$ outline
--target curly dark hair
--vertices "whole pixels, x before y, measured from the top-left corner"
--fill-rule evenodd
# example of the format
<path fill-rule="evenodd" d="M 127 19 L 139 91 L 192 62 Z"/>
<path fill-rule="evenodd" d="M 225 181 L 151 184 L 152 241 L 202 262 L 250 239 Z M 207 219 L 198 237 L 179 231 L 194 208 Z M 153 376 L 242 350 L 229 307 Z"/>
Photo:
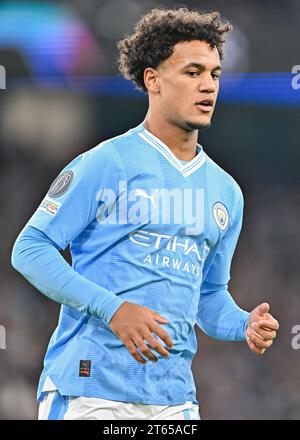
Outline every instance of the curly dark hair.
<path fill-rule="evenodd" d="M 210 12 L 205 12 L 194 10 L 190 10 L 184 6 L 176 9 L 155 8 L 141 18 L 136 24 L 133 33 L 129 36 L 118 42 L 117 46 L 120 52 L 118 63 L 120 71 L 125 78 L 133 81 L 137 88 L 145 92 L 147 91 L 144 82 L 144 70 L 148 67 L 157 68 L 159 64 L 171 56 L 175 45 L 180 42 L 191 41 L 195 40 L 206 41 L 212 48 L 216 47 L 222 60 L 223 57 L 222 46 L 224 42 L 224 34 L 232 30 L 231 24 L 226 20 L 222 21 L 219 12 L 214 11 Z"/>

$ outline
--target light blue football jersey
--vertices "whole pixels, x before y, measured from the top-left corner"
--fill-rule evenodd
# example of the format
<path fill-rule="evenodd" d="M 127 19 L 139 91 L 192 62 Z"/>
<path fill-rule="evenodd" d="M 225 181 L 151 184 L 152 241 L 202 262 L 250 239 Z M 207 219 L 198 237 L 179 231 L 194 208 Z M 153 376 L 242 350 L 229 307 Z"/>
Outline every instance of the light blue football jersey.
<path fill-rule="evenodd" d="M 211 160 L 198 144 L 196 158 L 185 164 L 177 159 L 170 149 L 141 125 L 105 142 L 78 157 L 64 169 L 31 219 L 28 224 L 42 231 L 63 250 L 70 244 L 73 269 L 87 279 L 112 292 L 123 300 L 146 306 L 169 320 L 168 324 L 160 324 L 170 335 L 174 343 L 168 358 L 159 355 L 156 364 L 149 361 L 143 366 L 132 357 L 123 343 L 111 330 L 107 321 L 62 305 L 58 325 L 49 344 L 39 385 L 38 397 L 41 398 L 46 377 L 50 378 L 62 395 L 96 397 L 120 401 L 162 405 L 179 404 L 189 401 L 197 402 L 191 364 L 197 349 L 197 342 L 194 327 L 196 323 L 205 325 L 201 312 L 201 298 L 208 297 L 211 286 L 226 287 L 230 277 L 230 266 L 242 223 L 243 199 L 241 191 L 234 179 Z M 243 339 L 245 329 L 242 325 L 235 339 Z M 218 327 L 218 321 L 213 326 Z"/>

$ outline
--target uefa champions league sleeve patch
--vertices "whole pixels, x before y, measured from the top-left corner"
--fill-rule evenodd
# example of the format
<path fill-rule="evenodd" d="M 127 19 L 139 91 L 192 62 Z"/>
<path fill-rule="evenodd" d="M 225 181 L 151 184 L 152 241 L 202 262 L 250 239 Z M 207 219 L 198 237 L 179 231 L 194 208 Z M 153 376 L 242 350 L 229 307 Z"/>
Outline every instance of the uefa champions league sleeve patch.
<path fill-rule="evenodd" d="M 219 228 L 223 231 L 225 231 L 228 225 L 229 221 L 229 215 L 226 207 L 221 202 L 217 202 L 213 207 L 213 215 L 216 222 Z"/>
<path fill-rule="evenodd" d="M 64 194 L 69 188 L 73 180 L 74 175 L 72 171 L 68 170 L 60 174 L 55 180 L 52 184 L 48 193 L 50 198 L 57 198 Z"/>

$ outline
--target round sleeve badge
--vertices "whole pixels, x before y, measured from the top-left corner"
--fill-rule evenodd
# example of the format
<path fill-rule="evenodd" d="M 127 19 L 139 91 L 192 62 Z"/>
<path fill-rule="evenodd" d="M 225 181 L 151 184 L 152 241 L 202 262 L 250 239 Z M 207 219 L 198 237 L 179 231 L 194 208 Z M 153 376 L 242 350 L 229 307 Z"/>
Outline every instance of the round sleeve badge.
<path fill-rule="evenodd" d="M 74 176 L 73 171 L 69 170 L 61 173 L 55 180 L 52 184 L 48 193 L 51 198 L 55 198 L 59 197 L 65 193 L 69 188 L 72 182 Z"/>
<path fill-rule="evenodd" d="M 222 203 L 218 202 L 213 206 L 213 215 L 216 222 L 219 228 L 223 231 L 227 228 L 229 221 L 229 215 L 227 209 Z"/>

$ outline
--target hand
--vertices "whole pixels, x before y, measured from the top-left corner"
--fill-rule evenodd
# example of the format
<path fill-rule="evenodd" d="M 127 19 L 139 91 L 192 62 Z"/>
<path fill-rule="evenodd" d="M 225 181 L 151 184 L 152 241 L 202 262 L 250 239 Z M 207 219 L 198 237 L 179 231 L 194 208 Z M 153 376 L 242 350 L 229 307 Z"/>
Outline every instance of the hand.
<path fill-rule="evenodd" d="M 119 308 L 113 316 L 109 324 L 111 329 L 125 345 L 133 357 L 140 363 L 145 364 L 146 360 L 139 354 L 138 349 L 151 361 L 156 362 L 158 359 L 147 346 L 144 341 L 145 339 L 155 351 L 163 356 L 169 356 L 169 351 L 166 350 L 152 334 L 152 332 L 159 336 L 159 338 L 165 342 L 168 348 L 172 348 L 173 342 L 168 333 L 157 324 L 164 324 L 168 322 L 168 320 L 152 310 L 144 306 L 125 301 Z"/>
<path fill-rule="evenodd" d="M 272 345 L 273 341 L 276 337 L 276 333 L 279 328 L 279 322 L 268 313 L 270 308 L 269 303 L 262 303 L 253 310 L 250 314 L 248 322 L 248 327 L 246 331 L 246 339 L 250 349 L 255 353 L 259 355 L 263 354 L 266 350 L 268 348 Z"/>

